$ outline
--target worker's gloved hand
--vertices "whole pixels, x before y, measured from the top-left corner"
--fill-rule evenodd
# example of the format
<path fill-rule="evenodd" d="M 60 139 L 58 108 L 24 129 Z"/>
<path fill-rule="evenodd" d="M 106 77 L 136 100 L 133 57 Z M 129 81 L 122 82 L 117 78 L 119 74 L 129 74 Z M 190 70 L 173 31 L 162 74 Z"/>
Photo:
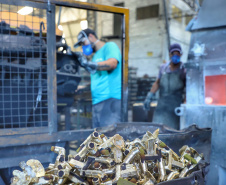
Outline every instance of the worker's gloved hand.
<path fill-rule="evenodd" d="M 93 62 L 89 62 L 86 57 L 82 54 L 80 54 L 76 57 L 78 57 L 78 61 L 80 64 L 80 66 L 85 68 L 89 73 L 94 74 L 96 72 L 98 65 L 98 64 Z"/>
<path fill-rule="evenodd" d="M 153 98 L 154 94 L 155 93 L 149 92 L 146 97 L 145 102 L 144 100 L 143 106 L 144 110 L 148 111 L 149 109 L 150 111 L 150 104 Z"/>

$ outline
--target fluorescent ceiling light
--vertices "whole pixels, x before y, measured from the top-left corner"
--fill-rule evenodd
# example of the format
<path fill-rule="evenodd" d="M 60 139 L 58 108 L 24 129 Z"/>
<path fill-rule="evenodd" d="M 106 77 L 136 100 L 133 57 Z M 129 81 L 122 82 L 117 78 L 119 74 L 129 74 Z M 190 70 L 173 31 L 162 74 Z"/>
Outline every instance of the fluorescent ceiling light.
<path fill-rule="evenodd" d="M 63 31 L 63 26 L 62 25 L 58 25 L 58 29 L 62 31 Z"/>
<path fill-rule="evenodd" d="M 27 15 L 33 12 L 33 8 L 31 7 L 26 6 L 24 7 L 17 12 L 19 14 L 23 15 Z"/>
<path fill-rule="evenodd" d="M 88 28 L 88 24 L 87 20 L 84 20 L 80 22 L 81 29 L 83 30 L 87 28 Z"/>

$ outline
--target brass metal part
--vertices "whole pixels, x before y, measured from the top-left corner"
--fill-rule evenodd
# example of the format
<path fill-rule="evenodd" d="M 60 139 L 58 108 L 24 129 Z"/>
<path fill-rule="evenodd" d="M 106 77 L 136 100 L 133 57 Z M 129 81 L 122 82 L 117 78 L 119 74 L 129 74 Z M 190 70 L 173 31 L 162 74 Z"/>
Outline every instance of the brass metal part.
<path fill-rule="evenodd" d="M 13 176 L 14 176 L 11 180 L 12 184 L 11 182 L 11 185 L 15 185 L 22 184 L 27 185 L 31 182 L 27 179 L 27 175 L 24 173 L 18 170 L 14 170 L 13 172 Z"/>
<path fill-rule="evenodd" d="M 143 135 L 142 142 L 146 143 L 149 139 L 157 139 L 158 138 L 159 130 L 160 129 L 158 129 L 154 131 L 153 134 L 150 132 L 148 130 L 144 136 Z"/>
<path fill-rule="evenodd" d="M 172 166 L 179 168 L 182 168 L 180 169 L 184 168 L 184 163 L 173 160 L 172 162 Z"/>
<path fill-rule="evenodd" d="M 111 168 L 109 169 L 104 169 L 102 170 L 104 174 L 109 175 L 110 174 L 114 174 L 115 172 L 115 168 Z"/>
<path fill-rule="evenodd" d="M 126 145 L 131 146 L 130 151 L 132 148 L 133 147 L 136 145 L 137 145 L 142 148 L 145 149 L 145 146 L 139 138 L 136 138 L 136 139 L 130 142 L 126 142 Z"/>
<path fill-rule="evenodd" d="M 76 160 L 82 160 L 88 152 L 89 150 L 89 149 L 86 144 L 77 154 L 75 157 Z"/>
<path fill-rule="evenodd" d="M 68 177 L 71 181 L 75 183 L 78 183 L 83 184 L 81 183 L 86 184 L 88 184 L 84 181 L 86 180 L 84 180 L 78 175 L 74 173 L 70 172 L 69 176 Z"/>
<path fill-rule="evenodd" d="M 152 182 L 155 183 L 156 183 L 156 180 L 152 173 L 151 174 L 148 170 L 145 174 L 146 179 L 147 179 Z"/>
<path fill-rule="evenodd" d="M 167 181 L 178 178 L 180 173 L 178 171 L 174 171 L 170 173 L 167 177 Z"/>
<path fill-rule="evenodd" d="M 114 138 L 112 137 L 110 138 L 99 146 L 98 149 L 98 150 L 108 148 L 109 147 L 110 149 L 113 144 L 113 142 Z"/>
<path fill-rule="evenodd" d="M 130 163 L 133 159 L 139 152 L 139 150 L 136 146 L 136 148 L 132 149 L 126 157 L 124 158 L 123 163 Z"/>
<path fill-rule="evenodd" d="M 172 154 L 172 150 L 169 150 L 168 155 L 168 162 L 167 160 L 168 163 L 166 167 L 165 165 L 165 169 L 170 170 L 172 169 L 172 160 L 173 162 Z"/>
<path fill-rule="evenodd" d="M 101 185 L 112 185 L 113 183 L 113 181 L 111 179 L 110 181 L 102 182 Z"/>
<path fill-rule="evenodd" d="M 152 155 L 150 156 L 156 155 L 156 149 L 157 147 L 155 143 L 156 141 L 156 139 L 152 138 L 150 139 L 148 139 L 146 143 L 147 143 L 147 155 Z"/>
<path fill-rule="evenodd" d="M 118 182 L 118 181 L 121 176 L 121 165 L 117 164 L 116 167 L 115 177 L 112 181 L 113 184 Z"/>
<path fill-rule="evenodd" d="M 48 180 L 43 177 L 40 177 L 38 182 L 33 184 L 34 185 L 46 185 L 53 184 L 53 180 L 52 179 L 48 179 Z"/>
<path fill-rule="evenodd" d="M 65 157 L 65 149 L 63 147 L 53 146 L 51 147 L 51 151 L 52 151 L 60 155 L 64 155 Z"/>
<path fill-rule="evenodd" d="M 179 178 L 182 178 L 186 176 L 189 170 L 186 166 L 181 172 L 179 176 Z"/>
<path fill-rule="evenodd" d="M 68 160 L 69 162 L 72 158 L 73 159 L 74 156 L 71 154 L 69 154 L 68 156 Z"/>
<path fill-rule="evenodd" d="M 141 162 L 143 161 L 140 161 L 140 162 L 142 169 L 143 174 L 147 174 L 145 173 L 149 170 L 148 169 L 146 161 Z"/>
<path fill-rule="evenodd" d="M 26 164 L 31 167 L 34 172 L 36 175 L 36 177 L 41 177 L 45 175 L 45 170 L 43 166 L 39 161 L 34 159 L 31 159 L 27 161 Z"/>
<path fill-rule="evenodd" d="M 143 184 L 146 185 L 154 185 L 154 182 L 150 179 L 149 179 Z"/>
<path fill-rule="evenodd" d="M 75 168 L 77 168 L 82 169 L 85 165 L 85 163 L 84 162 L 80 162 L 80 161 L 74 159 L 70 159 L 69 164 L 71 166 Z"/>
<path fill-rule="evenodd" d="M 65 156 L 60 154 L 58 154 L 57 158 L 56 156 L 55 167 L 59 165 L 60 164 L 65 162 Z"/>
<path fill-rule="evenodd" d="M 48 167 L 49 171 L 50 170 L 55 168 L 55 164 L 51 164 L 51 162 Z"/>
<path fill-rule="evenodd" d="M 113 166 L 115 165 L 114 159 L 113 159 L 109 157 L 95 157 L 95 161 L 98 162 L 103 163 L 108 165 L 106 166 L 110 166 L 108 167 Z"/>
<path fill-rule="evenodd" d="M 58 169 L 57 168 L 53 168 L 53 169 L 46 171 L 46 174 L 57 175 L 58 171 Z"/>
<path fill-rule="evenodd" d="M 97 144 L 93 142 L 90 142 L 90 144 L 89 142 L 87 146 L 89 150 L 89 153 L 93 155 L 98 151 Z"/>
<path fill-rule="evenodd" d="M 202 159 L 203 161 L 204 157 L 202 153 L 200 154 L 199 154 L 194 158 L 198 164 Z"/>
<path fill-rule="evenodd" d="M 138 163 L 139 162 L 134 162 L 134 165 L 136 169 L 138 176 L 141 178 L 143 174 L 142 169 L 140 162 Z"/>
<path fill-rule="evenodd" d="M 134 148 L 134 145 L 130 145 L 128 141 L 126 144 L 126 146 L 127 146 L 124 151 L 125 152 L 123 152 L 125 156 L 129 154 L 128 153 Z"/>
<path fill-rule="evenodd" d="M 80 173 L 81 176 L 92 177 L 100 177 L 104 176 L 104 172 L 100 170 L 81 170 Z"/>
<path fill-rule="evenodd" d="M 167 150 L 163 148 L 164 149 L 161 149 L 162 154 L 169 155 L 167 154 L 172 153 L 172 157 L 174 161 L 175 159 L 177 162 L 180 158 L 173 150 L 169 148 L 169 150 Z"/>
<path fill-rule="evenodd" d="M 93 167 L 96 171 L 97 170 L 101 169 L 102 166 L 101 163 L 97 162 L 94 162 Z"/>
<path fill-rule="evenodd" d="M 161 157 L 159 164 L 158 162 L 159 166 L 159 177 L 158 182 L 161 182 L 165 180 L 166 173 L 165 168 L 165 166 L 162 158 Z"/>
<path fill-rule="evenodd" d="M 88 138 L 79 146 L 82 148 L 88 144 L 90 142 L 94 141 L 95 139 L 95 142 L 102 143 L 101 141 L 103 140 L 101 139 L 99 133 L 95 131 L 93 133 L 88 136 Z"/>
<path fill-rule="evenodd" d="M 118 134 L 117 134 L 113 137 L 114 139 L 113 143 L 114 141 L 114 146 L 121 150 L 121 149 L 125 147 L 124 141 L 122 137 L 123 136 L 121 136 Z"/>
<path fill-rule="evenodd" d="M 70 170 L 68 169 L 62 169 L 58 171 L 58 177 L 61 178 L 67 178 L 69 176 L 70 172 Z"/>
<path fill-rule="evenodd" d="M 121 149 L 118 148 L 118 147 L 114 147 L 113 146 L 112 151 L 114 155 L 114 161 L 117 163 L 121 163 L 123 158 L 123 154 L 121 150 Z"/>
<path fill-rule="evenodd" d="M 71 170 L 72 168 L 68 162 L 64 162 L 62 163 L 57 166 L 58 170 L 64 169 L 68 169 Z"/>
<path fill-rule="evenodd" d="M 133 164 L 126 164 L 125 167 L 127 167 L 123 170 L 121 170 L 121 177 L 124 178 L 134 177 L 138 176 L 138 174 L 136 168 Z"/>
<path fill-rule="evenodd" d="M 31 166 L 28 165 L 23 161 L 19 163 L 19 165 L 26 175 L 32 178 L 36 177 L 36 173 L 34 171 Z"/>
<path fill-rule="evenodd" d="M 92 179 L 93 185 L 99 185 L 100 183 L 100 179 L 96 177 Z"/>
<path fill-rule="evenodd" d="M 191 150 L 190 152 L 190 147 L 189 147 L 186 145 L 185 145 L 179 150 L 180 156 L 181 154 L 180 161 L 183 162 L 184 162 L 184 155 L 189 154 L 190 154 Z"/>
<path fill-rule="evenodd" d="M 60 178 L 57 183 L 58 185 L 62 185 L 66 183 L 65 182 L 68 180 L 65 178 Z"/>

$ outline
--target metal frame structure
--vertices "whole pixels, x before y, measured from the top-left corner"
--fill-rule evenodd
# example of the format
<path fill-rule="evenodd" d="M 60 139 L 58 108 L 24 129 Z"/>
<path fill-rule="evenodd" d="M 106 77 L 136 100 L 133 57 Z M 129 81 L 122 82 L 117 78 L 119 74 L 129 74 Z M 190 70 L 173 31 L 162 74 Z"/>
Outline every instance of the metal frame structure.
<path fill-rule="evenodd" d="M 226 33 L 226 22 L 225 18 L 226 14 L 225 9 L 226 5 L 224 0 L 219 0 L 215 2 L 211 0 L 204 0 L 197 19 L 191 28 L 191 39 L 188 57 L 188 61 L 185 66 L 187 70 L 186 79 L 186 95 L 187 99 L 186 104 L 182 105 L 180 126 L 183 128 L 195 123 L 200 127 L 208 127 L 212 128 L 212 138 L 210 162 L 210 166 L 207 178 L 207 185 L 225 183 L 225 173 L 226 163 L 225 156 L 226 148 L 224 146 L 226 137 L 225 136 L 226 114 L 225 97 L 224 91 L 225 81 L 219 83 L 219 78 L 214 82 L 219 85 L 217 90 L 208 86 L 207 77 L 215 78 L 217 76 L 221 78 L 226 75 L 226 52 L 225 54 L 226 43 L 225 39 Z M 211 91 L 217 94 L 215 96 L 211 95 L 213 102 L 205 101 L 208 96 L 207 91 Z M 221 97 L 221 102 L 216 101 L 216 96 Z M 202 50 L 193 49 L 199 47 L 203 47 Z M 219 94 L 223 91 L 223 95 Z"/>
<path fill-rule="evenodd" d="M 26 127 L 22 128 L 12 128 L 6 129 L 8 128 L 2 129 L 0 129 L 0 136 L 3 135 L 21 134 L 31 133 L 48 132 L 48 127 Z M 13 0 L 14 1 L 8 1 L 0 0 L 0 3 L 12 5 L 23 6 L 27 5 L 28 6 L 32 6 L 41 9 L 45 9 L 45 5 L 41 4 L 39 4 L 32 2 L 17 1 Z M 49 19 L 49 17 L 46 18 Z"/>
<path fill-rule="evenodd" d="M 128 63 L 129 41 L 129 10 L 125 8 L 114 7 L 89 3 L 80 2 L 69 0 L 35 0 L 31 1 L 27 0 L 20 1 L 14 0 L 0 0 L 0 3 L 24 6 L 40 7 L 47 10 L 47 57 L 48 69 L 47 67 L 48 81 L 48 127 L 42 128 L 23 128 L 0 130 L 0 154 L 7 152 L 10 147 L 12 151 L 14 147 L 21 148 L 22 152 L 25 145 L 28 148 L 36 145 L 36 151 L 45 144 L 55 145 L 57 143 L 60 145 L 65 142 L 80 139 L 85 139 L 94 129 L 62 131 L 58 132 L 57 123 L 57 112 L 56 81 L 56 50 L 55 45 L 56 41 L 55 34 L 55 6 L 62 6 L 103 12 L 114 13 L 122 15 L 122 57 L 123 61 L 122 66 L 122 122 L 126 122 L 128 117 L 127 112 L 128 80 Z M 0 169 L 17 166 L 21 160 L 27 160 L 32 157 L 39 159 L 42 162 L 50 162 L 52 155 L 46 154 L 42 156 L 36 155 L 31 152 L 28 156 L 17 156 L 14 150 L 7 158 L 2 157 L 0 160 Z"/>

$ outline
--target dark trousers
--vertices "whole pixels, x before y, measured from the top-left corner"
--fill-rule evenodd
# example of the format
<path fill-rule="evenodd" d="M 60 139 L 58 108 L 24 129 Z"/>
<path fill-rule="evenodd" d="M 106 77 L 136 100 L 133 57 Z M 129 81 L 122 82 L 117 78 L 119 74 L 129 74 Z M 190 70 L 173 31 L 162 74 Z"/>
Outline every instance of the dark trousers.
<path fill-rule="evenodd" d="M 111 98 L 94 105 L 93 104 L 92 113 L 92 120 L 93 128 L 109 126 L 116 123 L 121 122 L 121 100 L 113 98 Z"/>

